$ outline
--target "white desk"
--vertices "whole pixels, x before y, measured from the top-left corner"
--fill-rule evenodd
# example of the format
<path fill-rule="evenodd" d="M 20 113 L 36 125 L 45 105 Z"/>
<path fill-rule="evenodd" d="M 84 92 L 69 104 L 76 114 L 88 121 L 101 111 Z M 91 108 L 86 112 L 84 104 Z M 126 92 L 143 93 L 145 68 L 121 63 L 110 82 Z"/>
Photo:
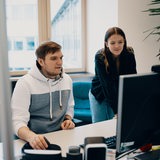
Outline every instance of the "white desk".
<path fill-rule="evenodd" d="M 108 137 L 112 136 L 116 134 L 116 119 L 112 119 L 114 120 L 110 120 L 96 123 L 92 124 L 85 125 L 83 126 L 77 127 L 71 130 L 63 130 L 44 134 L 50 142 L 50 143 L 59 145 L 61 147 L 62 151 L 62 156 L 66 158 L 66 154 L 68 151 L 69 146 L 79 146 L 80 144 L 84 144 L 84 141 L 85 137 L 94 137 L 99 136 Z M 21 150 L 23 146 L 26 142 L 25 142 L 22 140 L 14 140 L 14 152 L 16 157 L 21 156 Z M 3 160 L 3 154 L 2 147 L 2 143 L 0 143 L 0 160 Z M 115 160 L 115 156 L 112 151 L 112 154 L 109 154 L 109 157 L 107 157 L 107 160 Z M 121 158 L 120 160 L 126 160 L 130 158 L 126 156 L 126 157 Z M 133 160 L 132 157 L 131 159 Z M 17 158 L 16 160 L 18 160 Z"/>
<path fill-rule="evenodd" d="M 112 136 L 116 134 L 116 119 L 112 119 L 114 120 L 110 120 L 86 125 L 74 128 L 75 129 L 67 130 L 62 130 L 44 134 L 50 142 L 50 143 L 59 145 L 61 147 L 62 151 L 62 156 L 66 157 L 66 153 L 68 152 L 68 147 L 73 145 L 78 146 L 81 144 L 84 144 L 84 141 L 85 137 L 92 137 L 99 136 L 108 137 Z M 22 140 L 15 140 L 14 143 L 14 152 L 16 157 L 19 156 L 21 156 L 21 150 L 23 146 L 26 142 L 25 142 Z M 3 155 L 2 150 L 2 143 L 0 143 L 0 160 L 3 160 L 2 155 Z M 109 156 L 108 158 L 107 156 L 107 160 L 114 160 L 114 158 L 113 156 Z M 127 158 L 125 157 L 123 158 L 119 159 L 121 160 L 126 160 Z"/>
<path fill-rule="evenodd" d="M 114 119 L 115 120 L 110 120 L 86 125 L 74 128 L 75 129 L 67 130 L 62 130 L 44 134 L 49 141 L 53 144 L 58 144 L 62 149 L 62 156 L 66 156 L 66 154 L 68 151 L 68 147 L 71 146 L 75 145 L 77 146 L 84 143 L 84 138 L 87 137 L 99 136 L 108 137 L 115 135 L 116 131 L 116 120 Z M 21 155 L 21 149 L 25 142 L 21 140 L 15 140 L 14 145 L 15 145 L 14 149 L 15 151 L 15 155 Z"/>
<path fill-rule="evenodd" d="M 92 124 L 85 125 L 83 126 L 77 127 L 71 130 L 63 130 L 44 134 L 47 138 L 52 144 L 59 144 L 57 145 L 61 146 L 62 152 L 62 156 L 66 157 L 66 153 L 68 152 L 68 147 L 73 145 L 78 146 L 81 144 L 84 144 L 84 138 L 87 137 L 101 136 L 105 137 L 109 137 L 115 135 L 116 131 L 116 119 L 112 119 L 114 120 L 110 120 L 96 123 Z M 21 140 L 15 140 L 14 143 L 14 148 L 15 156 L 21 155 L 21 149 L 25 142 Z M 0 145 L 0 159 L 2 159 L 2 148 Z M 106 160 L 115 160 L 113 159 L 115 158 L 111 157 Z"/>
<path fill-rule="evenodd" d="M 100 136 L 107 137 L 115 135 L 116 131 L 116 120 L 108 120 L 110 121 L 105 121 L 92 124 L 81 126 L 76 128 L 72 130 L 67 130 L 59 131 L 51 133 L 45 135 L 51 143 L 54 143 L 60 145 L 62 149 L 62 155 L 65 156 L 68 151 L 68 147 L 73 145 L 77 145 L 84 144 L 84 138 L 87 137 Z"/>

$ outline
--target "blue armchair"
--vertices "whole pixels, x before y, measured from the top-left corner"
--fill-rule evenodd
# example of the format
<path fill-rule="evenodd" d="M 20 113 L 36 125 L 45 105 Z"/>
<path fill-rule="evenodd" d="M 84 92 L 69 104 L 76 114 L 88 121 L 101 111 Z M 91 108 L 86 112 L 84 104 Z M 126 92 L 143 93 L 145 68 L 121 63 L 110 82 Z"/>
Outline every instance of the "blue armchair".
<path fill-rule="evenodd" d="M 73 81 L 73 94 L 75 102 L 74 111 L 74 118 L 82 121 L 82 122 L 87 124 L 92 123 L 91 113 L 89 100 L 89 96 L 88 96 L 90 88 L 91 88 L 91 82 L 89 81 Z"/>

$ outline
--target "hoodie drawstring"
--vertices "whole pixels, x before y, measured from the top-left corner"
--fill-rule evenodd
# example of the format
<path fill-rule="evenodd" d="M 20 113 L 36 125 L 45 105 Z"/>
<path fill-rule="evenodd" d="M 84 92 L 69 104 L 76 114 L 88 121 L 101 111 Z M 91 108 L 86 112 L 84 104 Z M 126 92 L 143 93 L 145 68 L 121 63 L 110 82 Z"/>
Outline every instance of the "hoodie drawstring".
<path fill-rule="evenodd" d="M 59 100 L 60 108 L 62 111 L 62 101 L 61 94 L 61 90 L 59 90 Z"/>
<path fill-rule="evenodd" d="M 49 88 L 50 98 L 50 119 L 52 120 L 53 117 L 52 112 L 52 95 L 51 88 L 49 80 L 48 79 L 49 84 Z"/>
<path fill-rule="evenodd" d="M 48 78 L 49 87 L 50 101 L 50 119 L 52 120 L 53 119 L 52 108 L 52 96 L 51 85 L 49 80 Z M 62 92 L 60 88 L 60 85 L 58 85 L 59 87 L 59 106 L 62 111 L 62 106 L 63 108 L 62 103 Z M 62 80 L 60 78 L 56 84 L 60 81 Z"/>

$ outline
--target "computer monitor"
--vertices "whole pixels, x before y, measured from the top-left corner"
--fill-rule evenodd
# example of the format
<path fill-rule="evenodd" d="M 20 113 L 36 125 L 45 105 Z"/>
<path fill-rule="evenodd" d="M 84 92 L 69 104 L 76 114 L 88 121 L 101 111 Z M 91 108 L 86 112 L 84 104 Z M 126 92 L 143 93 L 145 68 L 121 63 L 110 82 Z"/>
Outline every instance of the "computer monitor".
<path fill-rule="evenodd" d="M 137 149 L 146 144 L 151 143 L 156 144 L 154 143 L 160 144 L 160 74 L 152 72 L 151 73 L 139 74 L 128 75 L 120 76 L 119 83 L 118 107 L 117 130 L 116 148 L 117 156 L 123 153 Z"/>

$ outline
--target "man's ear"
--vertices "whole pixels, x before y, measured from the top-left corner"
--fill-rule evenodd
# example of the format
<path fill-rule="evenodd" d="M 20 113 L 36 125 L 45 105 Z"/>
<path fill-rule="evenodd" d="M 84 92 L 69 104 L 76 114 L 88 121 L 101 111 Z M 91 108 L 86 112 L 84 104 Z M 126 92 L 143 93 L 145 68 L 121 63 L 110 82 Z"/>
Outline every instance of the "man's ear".
<path fill-rule="evenodd" d="M 37 60 L 40 66 L 43 66 L 44 64 L 44 60 L 42 58 L 38 58 Z"/>

